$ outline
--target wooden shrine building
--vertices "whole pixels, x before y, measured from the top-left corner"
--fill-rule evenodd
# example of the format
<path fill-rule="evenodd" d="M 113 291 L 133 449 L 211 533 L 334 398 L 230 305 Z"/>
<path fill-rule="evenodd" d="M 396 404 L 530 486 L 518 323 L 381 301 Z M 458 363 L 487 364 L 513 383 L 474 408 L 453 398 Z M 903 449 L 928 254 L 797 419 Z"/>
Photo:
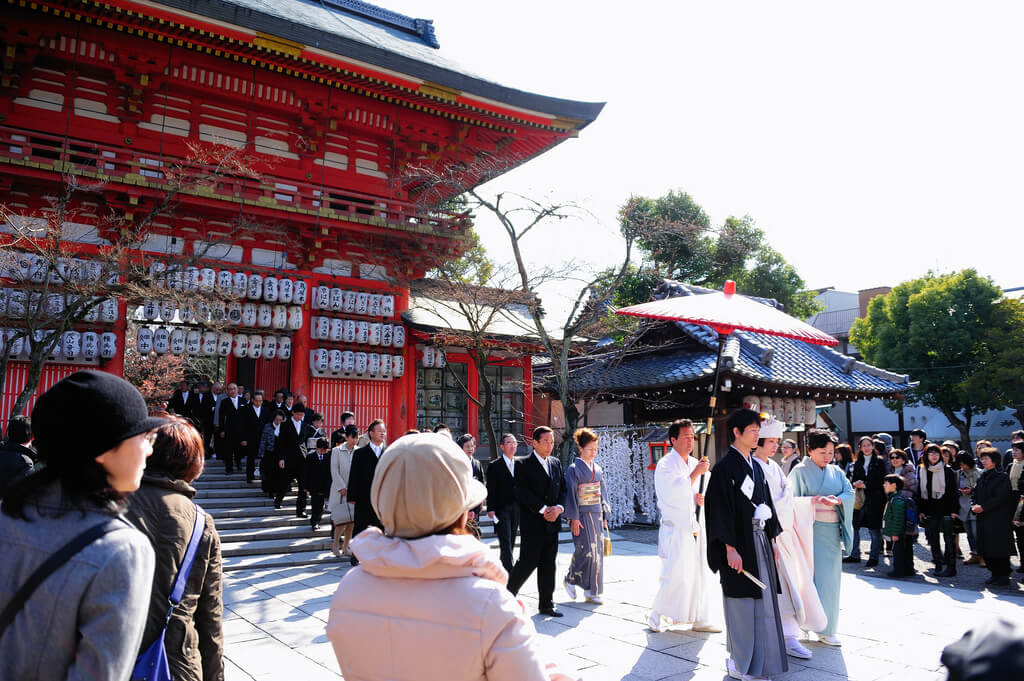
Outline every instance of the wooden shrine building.
<path fill-rule="evenodd" d="M 241 174 L 181 194 L 173 217 L 157 225 L 141 256 L 153 263 L 191 253 L 239 217 L 284 226 L 278 235 L 241 231 L 195 274 L 202 286 L 227 276 L 239 293 L 226 353 L 221 333 L 210 344 L 201 325 L 163 317 L 140 300 L 118 300 L 117 311 L 79 330 L 116 339 L 116 347 L 90 363 L 75 355 L 56 356 L 45 367 L 41 390 L 85 364 L 122 374 L 127 319 L 143 318 L 159 327 L 139 343 L 183 351 L 224 355 L 227 377 L 270 392 L 282 386 L 305 393 L 330 427 L 343 410 L 354 410 L 361 425 L 382 416 L 393 434 L 417 425 L 417 376 L 424 350 L 406 329 L 410 282 L 465 250 L 469 216 L 444 209 L 444 201 L 573 137 L 599 114 L 603 105 L 559 99 L 508 88 L 467 73 L 441 55 L 433 25 L 356 0 L 4 0 L 0 24 L 0 201 L 13 215 L 37 215 L 71 175 L 101 188 L 78 206 L 76 221 L 87 224 L 112 210 L 130 220 L 158 203 L 169 182 L 168 169 L 187 161 L 197 146 L 242 150 L 260 166 L 257 180 Z M 24 362 L 15 357 L 0 395 L 3 418 L 25 380 Z M 86 237 L 80 224 L 67 224 L 63 237 L 84 255 L 115 234 Z M 429 185 L 408 172 L 415 167 L 460 180 L 450 187 Z M 477 433 L 477 420 L 466 410 L 466 430 Z M 276 350 L 271 359 L 253 349 L 269 345 Z M 0 317 L 0 327 L 11 327 L 15 320 Z"/>

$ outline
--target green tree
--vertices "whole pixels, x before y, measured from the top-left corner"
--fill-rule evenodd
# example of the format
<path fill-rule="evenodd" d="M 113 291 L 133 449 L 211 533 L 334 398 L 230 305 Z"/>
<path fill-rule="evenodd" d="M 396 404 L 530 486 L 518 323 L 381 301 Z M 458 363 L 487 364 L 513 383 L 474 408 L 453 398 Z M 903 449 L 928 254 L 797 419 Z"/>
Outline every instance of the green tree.
<path fill-rule="evenodd" d="M 905 397 L 910 404 L 922 404 L 939 409 L 960 432 L 962 441 L 969 442 L 972 420 L 980 413 L 1024 401 L 1024 359 L 1019 347 L 1019 339 L 1024 336 L 1024 310 L 1018 301 L 1004 300 L 1000 288 L 971 268 L 952 274 L 927 276 L 898 285 L 888 294 L 874 298 L 869 305 L 866 317 L 855 322 L 850 332 L 851 339 L 869 363 L 911 374 L 920 384 Z"/>
<path fill-rule="evenodd" d="M 728 278 L 736 281 L 738 290 L 745 294 L 776 299 L 794 316 L 805 319 L 820 309 L 796 269 L 769 245 L 764 231 L 757 227 L 750 216 L 728 218 L 717 228 L 692 196 L 684 192 L 672 191 L 659 198 L 631 197 L 619 210 L 620 227 L 624 234 L 636 234 L 637 244 L 644 258 L 642 264 L 632 268 L 623 278 L 614 300 L 618 306 L 648 301 L 653 288 L 665 277 L 719 289 Z"/>

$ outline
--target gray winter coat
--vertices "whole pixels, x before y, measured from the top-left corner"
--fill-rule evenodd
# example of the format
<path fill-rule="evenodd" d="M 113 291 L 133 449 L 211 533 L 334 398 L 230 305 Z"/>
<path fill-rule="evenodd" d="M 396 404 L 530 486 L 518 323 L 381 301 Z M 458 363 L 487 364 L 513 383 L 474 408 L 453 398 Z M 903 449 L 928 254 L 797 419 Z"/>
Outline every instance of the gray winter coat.
<path fill-rule="evenodd" d="M 0 677 L 19 681 L 80 680 L 127 680 L 139 649 L 148 609 L 154 569 L 154 553 L 147 538 L 125 520 L 124 528 L 110 532 L 86 547 L 48 577 L 37 589 L 0 640 Z M 113 517 L 97 507 L 84 512 L 64 502 L 59 483 L 53 484 L 24 506 L 28 521 L 0 513 L 0 611 L 5 607 L 15 593 L 40 564 L 79 533 Z"/>

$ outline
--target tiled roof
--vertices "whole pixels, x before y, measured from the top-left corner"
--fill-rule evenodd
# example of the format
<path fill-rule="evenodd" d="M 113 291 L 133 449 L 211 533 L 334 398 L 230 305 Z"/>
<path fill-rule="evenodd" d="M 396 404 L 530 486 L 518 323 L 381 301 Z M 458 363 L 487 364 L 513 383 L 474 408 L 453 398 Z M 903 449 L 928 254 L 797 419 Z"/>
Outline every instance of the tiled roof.
<path fill-rule="evenodd" d="M 411 18 L 358 0 L 176 0 L 157 0 L 160 4 L 215 20 L 282 38 L 426 81 L 489 99 L 499 103 L 557 117 L 581 120 L 580 129 L 596 118 L 605 104 L 573 101 L 530 93 L 500 85 L 473 74 L 465 68 L 441 55 L 431 20 Z"/>

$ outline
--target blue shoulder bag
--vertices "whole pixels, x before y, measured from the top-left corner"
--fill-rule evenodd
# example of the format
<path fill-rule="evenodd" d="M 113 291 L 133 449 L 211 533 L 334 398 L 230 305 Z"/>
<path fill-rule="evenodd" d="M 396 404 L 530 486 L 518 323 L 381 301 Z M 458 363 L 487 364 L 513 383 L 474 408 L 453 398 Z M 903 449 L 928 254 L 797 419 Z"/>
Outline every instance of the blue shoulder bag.
<path fill-rule="evenodd" d="M 192 534 L 183 560 L 171 592 L 164 627 L 159 636 L 149 648 L 138 657 L 131 676 L 131 681 L 172 681 L 164 641 L 170 619 L 174 608 L 181 600 L 184 594 L 185 587 L 205 525 L 205 512 L 196 504 L 196 515 Z"/>

